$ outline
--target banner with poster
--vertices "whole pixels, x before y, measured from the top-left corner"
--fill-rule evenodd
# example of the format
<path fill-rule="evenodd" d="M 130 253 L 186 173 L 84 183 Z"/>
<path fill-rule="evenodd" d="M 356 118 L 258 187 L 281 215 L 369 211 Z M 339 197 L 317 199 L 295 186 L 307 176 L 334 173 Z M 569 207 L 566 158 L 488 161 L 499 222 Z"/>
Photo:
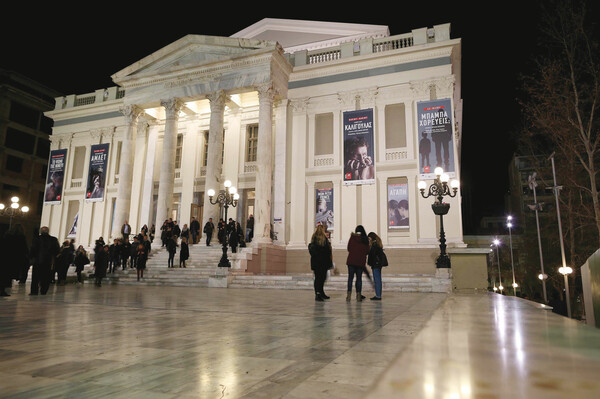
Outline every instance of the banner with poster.
<path fill-rule="evenodd" d="M 316 196 L 316 205 L 315 226 L 322 224 L 327 228 L 327 232 L 333 231 L 334 227 L 334 219 L 333 196 L 333 188 L 315 188 Z"/>
<path fill-rule="evenodd" d="M 78 215 L 78 213 L 77 213 L 74 218 L 73 224 L 72 225 L 66 238 L 75 238 L 77 233 Z"/>
<path fill-rule="evenodd" d="M 363 110 L 344 112 L 343 117 L 344 161 L 344 178 L 343 180 L 345 185 L 375 184 L 374 138 L 373 113 L 373 109 L 365 109 Z"/>
<path fill-rule="evenodd" d="M 60 204 L 62 198 L 63 184 L 66 162 L 67 149 L 60 149 L 51 151 L 49 160 L 45 190 L 44 199 L 44 204 Z"/>
<path fill-rule="evenodd" d="M 88 202 L 103 201 L 104 197 L 108 159 L 109 143 L 93 145 L 91 147 L 89 163 L 88 176 L 86 188 L 85 200 Z"/>
<path fill-rule="evenodd" d="M 441 99 L 439 100 L 417 102 L 418 131 L 419 149 L 419 165 L 420 177 L 423 179 L 432 179 L 436 178 L 434 171 L 436 167 L 441 167 L 448 174 L 450 178 L 456 177 L 453 147 L 453 129 L 451 99 Z"/>
<path fill-rule="evenodd" d="M 408 183 L 398 183 L 394 184 L 388 183 L 387 187 L 388 193 L 388 229 L 408 229 L 410 225 L 409 222 L 408 187 Z"/>

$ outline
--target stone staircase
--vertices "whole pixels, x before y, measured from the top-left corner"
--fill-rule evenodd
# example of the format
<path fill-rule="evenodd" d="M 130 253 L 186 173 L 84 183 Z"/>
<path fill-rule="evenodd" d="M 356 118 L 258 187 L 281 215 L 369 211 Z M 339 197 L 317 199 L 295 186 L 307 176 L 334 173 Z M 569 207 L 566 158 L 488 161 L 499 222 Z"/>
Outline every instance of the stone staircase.
<path fill-rule="evenodd" d="M 129 268 L 125 270 L 118 269 L 113 273 L 107 274 L 106 283 L 113 284 L 129 284 L 161 286 L 185 286 L 208 287 L 211 278 L 216 279 L 226 277 L 229 272 L 228 268 L 221 268 L 217 266 L 222 255 L 222 250 L 220 246 L 207 247 L 203 245 L 198 244 L 190 246 L 190 257 L 186 262 L 186 268 L 179 267 L 179 248 L 175 255 L 174 268 L 168 268 L 168 253 L 165 248 L 153 247 L 144 272 L 144 279 L 137 281 L 137 270 Z"/>
<path fill-rule="evenodd" d="M 313 289 L 314 276 L 310 273 L 289 275 L 253 275 L 237 274 L 233 272 L 233 278 L 227 287 L 234 288 L 263 288 L 286 289 Z M 383 281 L 383 291 L 406 292 L 433 292 L 438 278 L 434 275 L 386 275 L 384 270 L 382 279 Z M 339 275 L 329 275 L 325 283 L 325 289 L 328 291 L 347 291 L 347 274 L 340 273 Z M 363 290 L 368 292 L 373 291 L 373 287 L 371 283 L 363 273 Z"/>
<path fill-rule="evenodd" d="M 246 263 L 256 253 L 256 249 L 251 247 L 237 249 L 239 253 L 233 254 L 229 251 L 228 256 L 232 264 L 232 268 L 219 268 L 218 264 L 222 254 L 222 248 L 217 245 L 207 247 L 202 244 L 190 245 L 190 257 L 186 263 L 186 268 L 179 268 L 179 251 L 175 256 L 175 268 L 167 268 L 168 254 L 164 248 L 158 247 L 153 247 L 144 272 L 144 278 L 138 281 L 136 269 L 117 270 L 103 280 L 105 284 L 162 286 L 208 287 L 256 289 L 297 289 L 312 290 L 314 278 L 312 273 L 276 274 L 255 274 L 246 272 Z M 384 268 L 383 275 L 383 290 L 398 292 L 443 292 L 447 290 L 448 281 L 433 274 L 415 274 L 393 275 L 387 274 Z M 325 284 L 326 291 L 345 291 L 347 287 L 347 276 L 344 265 L 338 275 L 329 274 Z M 373 286 L 367 277 L 363 274 L 363 292 L 373 292 Z M 93 273 L 93 269 L 89 264 L 83 272 L 89 274 Z M 73 268 L 69 268 L 69 275 L 73 281 L 74 273 Z M 86 283 L 93 283 L 93 278 L 86 279 Z"/>

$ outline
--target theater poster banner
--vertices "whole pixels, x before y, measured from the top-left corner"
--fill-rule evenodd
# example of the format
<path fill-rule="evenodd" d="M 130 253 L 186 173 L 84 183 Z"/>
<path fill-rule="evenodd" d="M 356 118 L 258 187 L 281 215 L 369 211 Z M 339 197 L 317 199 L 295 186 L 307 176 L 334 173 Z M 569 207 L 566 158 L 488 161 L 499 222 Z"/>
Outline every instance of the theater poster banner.
<path fill-rule="evenodd" d="M 315 225 L 322 224 L 327 227 L 327 231 L 333 231 L 334 227 L 334 219 L 333 196 L 333 188 L 318 188 L 314 191 L 316 192 L 316 206 Z"/>
<path fill-rule="evenodd" d="M 103 201 L 105 192 L 106 174 L 108 161 L 109 143 L 104 143 L 106 144 L 91 145 L 88 174 L 86 189 L 85 199 L 90 202 Z"/>
<path fill-rule="evenodd" d="M 344 185 L 373 184 L 375 181 L 374 146 L 373 109 L 366 109 L 354 111 L 344 112 L 343 117 L 344 159 Z"/>
<path fill-rule="evenodd" d="M 63 184 L 66 162 L 67 149 L 51 150 L 48 167 L 44 199 L 44 204 L 60 204 L 62 198 Z"/>
<path fill-rule="evenodd" d="M 409 219 L 408 190 L 408 183 L 401 183 L 393 184 L 389 183 L 387 187 L 388 191 L 388 229 L 408 229 L 410 224 Z"/>
<path fill-rule="evenodd" d="M 418 122 L 419 158 L 419 165 L 420 175 L 422 179 L 428 179 L 436 177 L 434 172 L 436 167 L 442 167 L 445 173 L 451 177 L 456 177 L 453 147 L 453 131 L 451 99 L 441 99 L 439 100 L 425 101 L 417 103 Z"/>

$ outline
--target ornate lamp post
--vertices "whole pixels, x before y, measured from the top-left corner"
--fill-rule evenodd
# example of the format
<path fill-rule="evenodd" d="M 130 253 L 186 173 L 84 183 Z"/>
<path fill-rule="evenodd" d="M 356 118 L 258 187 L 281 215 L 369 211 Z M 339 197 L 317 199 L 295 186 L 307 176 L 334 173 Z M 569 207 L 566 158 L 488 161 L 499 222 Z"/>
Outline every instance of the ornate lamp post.
<path fill-rule="evenodd" d="M 237 192 L 236 188 L 231 186 L 231 182 L 228 180 L 224 181 L 225 190 L 220 191 L 217 196 L 215 201 L 212 200 L 215 194 L 215 190 L 210 188 L 207 192 L 211 205 L 220 204 L 223 208 L 224 206 L 225 224 L 227 220 L 227 214 L 229 206 L 235 207 L 238 203 L 239 195 Z M 218 267 L 231 267 L 231 264 L 227 256 L 227 248 L 228 244 L 227 233 L 223 240 L 223 254 L 219 262 Z"/>
<path fill-rule="evenodd" d="M 436 201 L 432 204 L 433 213 L 440 216 L 440 254 L 436 261 L 436 268 L 451 268 L 450 259 L 446 253 L 446 244 L 445 233 L 443 227 L 443 215 L 447 214 L 450 208 L 450 204 L 442 202 L 444 196 L 455 197 L 460 183 L 456 180 L 451 181 L 451 190 L 448 184 L 449 176 L 443 172 L 443 168 L 437 167 L 435 171 L 437 178 L 429 187 L 427 195 L 425 194 L 426 184 L 423 180 L 417 184 L 423 198 L 427 198 L 431 196 L 436 197 Z"/>
<path fill-rule="evenodd" d="M 19 206 L 19 198 L 14 195 L 11 199 L 11 203 L 9 207 L 7 207 L 2 203 L 0 203 L 0 215 L 7 215 L 10 217 L 9 222 L 9 230 L 12 226 L 12 221 L 13 217 L 18 216 L 22 216 L 26 214 L 29 210 L 29 206 Z"/>

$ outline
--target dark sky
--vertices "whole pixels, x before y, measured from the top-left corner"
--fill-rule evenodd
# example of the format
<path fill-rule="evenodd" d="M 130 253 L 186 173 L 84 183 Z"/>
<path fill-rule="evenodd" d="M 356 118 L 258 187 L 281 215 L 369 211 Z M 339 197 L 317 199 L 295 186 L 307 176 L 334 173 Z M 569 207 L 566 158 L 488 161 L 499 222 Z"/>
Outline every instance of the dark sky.
<path fill-rule="evenodd" d="M 318 3 L 302 2 L 303 9 L 282 10 L 283 3 L 270 6 L 249 5 L 238 9 L 230 2 L 219 2 L 208 9 L 202 5 L 210 2 L 157 3 L 160 7 L 147 5 L 125 6 L 123 2 L 112 5 L 105 2 L 85 3 L 82 9 L 61 8 L 54 3 L 33 6 L 31 2 L 22 2 L 4 16 L 12 25 L 3 23 L 0 59 L 0 68 L 16 71 L 64 94 L 83 94 L 114 85 L 110 78 L 112 74 L 188 34 L 229 36 L 264 18 L 280 18 L 387 25 L 392 35 L 407 33 L 413 29 L 447 23 L 451 23 L 451 37 L 462 39 L 463 146 L 461 172 L 463 192 L 473 206 L 472 221 L 476 224 L 482 215 L 502 216 L 507 212 L 504 207 L 504 195 L 508 190 L 508 164 L 514 150 L 510 136 L 519 123 L 519 109 L 516 102 L 520 73 L 526 73 L 536 41 L 537 15 L 531 0 L 510 1 L 475 3 L 478 7 L 446 1 L 417 2 L 417 6 L 406 6 L 400 1 L 393 11 L 389 2 L 364 3 L 354 8 L 346 3 Z M 470 222 L 469 209 L 464 209 L 466 222 Z M 470 232 L 470 224 L 465 226 L 465 234 Z"/>

